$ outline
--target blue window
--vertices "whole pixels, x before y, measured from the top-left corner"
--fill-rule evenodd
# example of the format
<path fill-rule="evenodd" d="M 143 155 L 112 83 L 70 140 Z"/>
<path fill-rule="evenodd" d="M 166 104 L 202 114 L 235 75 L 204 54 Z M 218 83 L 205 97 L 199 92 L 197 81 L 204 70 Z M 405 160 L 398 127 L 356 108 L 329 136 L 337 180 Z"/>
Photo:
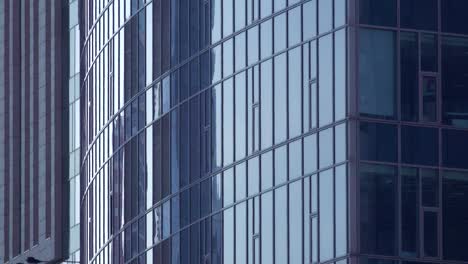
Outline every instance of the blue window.
<path fill-rule="evenodd" d="M 375 30 L 361 29 L 360 34 L 359 67 L 359 105 L 361 115 L 372 117 L 390 119 L 394 119 L 396 115 L 396 88 L 396 70 L 395 33 L 391 31 Z"/>

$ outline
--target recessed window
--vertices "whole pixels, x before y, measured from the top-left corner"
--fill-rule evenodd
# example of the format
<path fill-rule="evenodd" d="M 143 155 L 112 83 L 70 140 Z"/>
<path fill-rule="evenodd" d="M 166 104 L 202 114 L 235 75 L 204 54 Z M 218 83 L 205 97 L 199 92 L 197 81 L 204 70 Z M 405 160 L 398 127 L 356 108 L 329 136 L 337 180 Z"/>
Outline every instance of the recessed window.
<path fill-rule="evenodd" d="M 396 26 L 397 16 L 397 0 L 360 0 L 359 5 L 359 15 L 361 24 L 368 24 L 384 26 Z"/>
<path fill-rule="evenodd" d="M 360 32 L 359 71 L 359 105 L 361 115 L 372 117 L 388 119 L 394 119 L 396 111 L 395 102 L 396 81 L 395 64 L 395 33 L 391 31 L 375 30 L 362 29 Z"/>
<path fill-rule="evenodd" d="M 401 27 L 416 29 L 437 31 L 438 14 L 437 13 L 437 0 L 401 0 L 400 3 L 400 21 Z"/>

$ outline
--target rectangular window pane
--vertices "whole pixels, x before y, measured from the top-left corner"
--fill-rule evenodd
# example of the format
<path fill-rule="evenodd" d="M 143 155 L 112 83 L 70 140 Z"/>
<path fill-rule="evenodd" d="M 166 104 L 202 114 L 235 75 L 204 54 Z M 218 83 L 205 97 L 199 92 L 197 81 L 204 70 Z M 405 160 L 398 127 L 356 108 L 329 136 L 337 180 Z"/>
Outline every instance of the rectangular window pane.
<path fill-rule="evenodd" d="M 401 105 L 401 116 L 402 120 L 411 121 L 417 121 L 419 118 L 419 95 L 418 82 L 419 67 L 418 46 L 418 40 L 417 33 L 407 32 L 400 32 L 400 65 Z"/>
<path fill-rule="evenodd" d="M 438 196 L 439 190 L 439 182 L 438 173 L 436 170 L 430 169 L 421 169 L 421 183 L 422 189 L 421 187 L 422 192 L 421 197 L 422 195 L 422 206 L 433 207 L 437 207 L 439 203 L 439 194 Z"/>
<path fill-rule="evenodd" d="M 438 2 L 437 0 L 405 0 L 400 2 L 400 19 L 401 27 L 416 29 L 437 31 L 438 15 L 437 8 Z"/>
<path fill-rule="evenodd" d="M 234 137 L 233 133 L 234 129 L 234 106 L 233 97 L 234 99 L 233 83 L 232 78 L 223 83 L 223 164 L 227 165 L 233 162 L 234 150 L 233 151 L 234 143 Z"/>
<path fill-rule="evenodd" d="M 359 0 L 359 6 L 360 24 L 369 24 L 383 26 L 396 26 L 397 14 L 397 0 Z"/>
<path fill-rule="evenodd" d="M 465 247 L 468 243 L 468 212 L 467 208 L 468 202 L 468 174 L 465 172 L 445 171 L 443 178 L 443 221 L 443 254 L 445 259 L 465 261 L 468 261 L 468 252 Z"/>
<path fill-rule="evenodd" d="M 262 264 L 269 264 L 273 263 L 273 251 L 274 253 L 273 244 L 273 217 L 274 219 L 273 212 L 273 192 L 267 192 L 261 196 L 261 250 Z"/>
<path fill-rule="evenodd" d="M 333 52 L 332 35 L 328 35 L 319 39 L 319 76 L 318 81 L 319 93 L 319 97 L 318 101 L 319 105 L 319 126 L 323 126 L 328 124 L 333 121 Z"/>
<path fill-rule="evenodd" d="M 302 97 L 301 89 L 302 91 L 301 75 L 302 71 L 301 54 L 301 47 L 298 47 L 288 52 L 288 94 L 289 92 L 288 101 L 289 101 L 288 105 L 289 109 L 288 114 L 289 118 L 289 122 L 288 126 L 289 130 L 289 138 L 296 137 L 302 133 L 302 122 L 301 124 L 302 117 L 301 104 L 300 104 Z"/>
<path fill-rule="evenodd" d="M 397 196 L 396 185 L 396 167 L 380 165 L 361 164 L 360 173 L 360 240 L 362 252 L 372 254 L 392 255 L 396 253 L 395 243 L 396 239 L 396 208 L 397 210 L 396 201 Z"/>
<path fill-rule="evenodd" d="M 286 14 L 284 13 L 280 15 L 275 17 L 274 18 L 274 52 L 277 53 L 277 52 L 285 49 L 286 47 L 286 43 L 287 39 L 286 34 L 286 24 L 287 26 L 286 19 Z"/>
<path fill-rule="evenodd" d="M 304 33 L 304 40 L 306 40 L 310 39 L 316 35 L 317 33 L 316 9 L 317 4 L 316 0 L 312 0 L 305 3 L 304 2 L 303 9 L 303 25 L 307 25 L 308 26 L 304 26 L 303 35 Z"/>
<path fill-rule="evenodd" d="M 322 34 L 331 30 L 332 28 L 333 20 L 333 1 L 329 0 L 318 0 L 318 5 L 319 25 L 319 34 Z"/>
<path fill-rule="evenodd" d="M 422 81 L 422 121 L 428 121 L 433 122 L 437 121 L 437 112 L 438 114 L 437 105 L 437 95 L 438 91 L 437 86 L 437 77 L 423 76 Z"/>
<path fill-rule="evenodd" d="M 369 123 L 361 122 L 360 127 L 360 156 L 361 160 L 371 160 L 378 161 L 397 162 L 397 130 L 396 126 L 391 125 L 387 124 Z"/>
<path fill-rule="evenodd" d="M 418 169 L 416 168 L 405 167 L 401 169 L 401 232 L 402 236 L 401 255 L 405 257 L 416 257 L 418 252 L 419 230 L 419 184 Z"/>
<path fill-rule="evenodd" d="M 279 188 L 274 191 L 275 196 L 275 215 L 274 219 L 275 225 L 275 263 L 287 263 L 287 248 L 288 250 L 287 243 L 288 245 L 287 228 L 288 224 L 287 223 L 287 191 L 286 186 L 282 186 L 284 187 Z"/>
<path fill-rule="evenodd" d="M 438 40 L 436 35 L 428 34 L 422 34 L 421 37 L 421 70 L 424 71 L 433 72 L 437 72 L 438 70 Z"/>
<path fill-rule="evenodd" d="M 459 127 L 468 127 L 468 104 L 466 103 L 468 100 L 468 78 L 465 77 L 468 75 L 468 38 L 448 37 L 443 37 L 442 40 L 442 88 L 443 123 Z"/>
<path fill-rule="evenodd" d="M 296 181 L 290 185 L 289 194 L 289 235 L 290 239 L 289 248 L 289 264 L 300 264 L 302 256 L 302 221 L 301 217 L 302 213 L 302 186 L 301 181 Z"/>
<path fill-rule="evenodd" d="M 402 162 L 412 164 L 431 165 L 436 166 L 438 163 L 438 129 L 418 127 L 408 126 L 402 126 L 401 133 L 401 146 Z"/>
<path fill-rule="evenodd" d="M 394 119 L 396 114 L 395 99 L 396 87 L 395 76 L 395 33 L 391 31 L 360 29 L 360 36 L 359 65 L 359 81 L 360 79 L 359 90 L 360 97 L 359 101 L 360 113 L 365 116 L 390 119 Z"/>
<path fill-rule="evenodd" d="M 264 59 L 272 55 L 273 48 L 272 47 L 272 30 L 273 32 L 272 25 L 272 20 L 270 19 L 260 24 L 261 44 L 261 59 Z"/>
<path fill-rule="evenodd" d="M 424 255 L 427 256 L 434 257 L 438 256 L 438 218 L 438 213 L 436 212 L 424 212 Z"/>
<path fill-rule="evenodd" d="M 275 128 L 274 130 L 275 140 L 275 144 L 286 140 L 286 131 L 287 127 L 286 123 L 287 103 L 286 99 L 287 99 L 286 87 L 287 83 L 286 74 L 287 73 L 286 66 L 286 57 L 284 53 L 274 58 L 274 108 L 274 124 Z"/>
<path fill-rule="evenodd" d="M 335 81 L 334 83 L 335 87 L 335 122 L 345 118 L 346 112 L 346 49 L 346 31 L 347 30 L 343 29 L 335 33 L 334 55 L 335 63 L 334 65 L 335 69 L 334 75 Z"/>
<path fill-rule="evenodd" d="M 459 23 L 462 21 L 466 21 L 466 12 L 465 12 L 468 8 L 468 2 L 463 0 L 442 0 L 441 3 L 441 15 L 442 31 L 445 32 L 465 34 L 468 34 L 468 28 L 465 23 Z"/>
<path fill-rule="evenodd" d="M 236 76 L 235 81 L 235 131 L 236 129 L 235 136 L 235 159 L 239 160 L 246 156 L 246 120 L 245 122 L 247 100 L 246 95 L 246 86 L 245 71 Z"/>
<path fill-rule="evenodd" d="M 288 11 L 288 46 L 290 47 L 301 42 L 302 25 L 301 22 L 301 8 L 300 6 Z"/>
<path fill-rule="evenodd" d="M 330 128 L 319 132 L 318 138 L 319 146 L 319 162 L 320 168 L 324 168 L 333 164 L 333 149 L 334 151 L 333 142 L 333 128 Z"/>
<path fill-rule="evenodd" d="M 320 234 L 319 232 L 320 240 L 319 246 L 320 248 L 320 262 L 322 262 L 333 258 L 334 252 L 333 248 L 334 236 L 334 213 L 333 209 L 334 205 L 333 188 L 333 171 L 334 170 L 330 169 L 319 174 L 319 212 Z"/>
<path fill-rule="evenodd" d="M 273 111 L 273 100 L 272 65 L 272 61 L 271 59 L 260 64 L 261 78 L 261 93 L 260 91 L 261 98 L 260 100 L 261 104 L 260 108 L 261 116 L 261 145 L 262 149 L 270 147 L 273 143 L 273 137 L 272 133 L 273 129 L 272 115 Z"/>
<path fill-rule="evenodd" d="M 336 257 L 342 256 L 346 254 L 347 250 L 347 180 L 346 165 L 341 165 L 335 169 L 335 231 L 336 229 L 335 238 L 336 245 L 335 250 Z"/>
<path fill-rule="evenodd" d="M 468 163 L 466 157 L 468 157 L 468 132 L 464 131 L 450 130 L 442 130 L 442 152 L 443 166 L 455 168 L 463 168 L 468 169 Z"/>

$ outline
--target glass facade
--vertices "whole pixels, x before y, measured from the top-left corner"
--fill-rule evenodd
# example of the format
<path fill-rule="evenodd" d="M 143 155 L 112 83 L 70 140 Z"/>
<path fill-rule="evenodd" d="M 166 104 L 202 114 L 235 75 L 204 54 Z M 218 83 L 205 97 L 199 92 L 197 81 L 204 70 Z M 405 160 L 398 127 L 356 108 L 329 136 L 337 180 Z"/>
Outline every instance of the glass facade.
<path fill-rule="evenodd" d="M 93 1 L 84 0 L 81 6 L 80 28 L 81 48 L 80 138 L 81 156 L 81 260 L 86 263 L 256 264 L 313 263 L 396 263 L 466 263 L 468 186 L 467 181 L 468 158 L 467 101 L 468 37 L 461 10 L 467 10 L 465 0 L 134 0 Z"/>
<path fill-rule="evenodd" d="M 80 139 L 80 133 L 82 124 L 80 118 L 80 49 L 80 44 L 79 9 L 80 0 L 70 0 L 68 7 L 68 57 L 68 70 L 64 73 L 68 78 L 68 91 L 64 91 L 65 96 L 64 101 L 68 114 L 65 119 L 68 123 L 67 135 L 68 142 L 63 142 L 67 150 L 67 172 L 64 180 L 67 184 L 67 195 L 64 196 L 68 198 L 67 204 L 68 212 L 68 220 L 65 224 L 68 230 L 65 231 L 66 244 L 65 250 L 68 261 L 79 261 L 80 254 L 79 250 L 80 242 L 80 202 L 81 198 L 80 191 L 80 148 L 81 144 Z"/>
<path fill-rule="evenodd" d="M 82 197 L 81 212 L 81 260 L 85 263 L 167 263 L 176 264 L 313 263 L 326 262 L 347 263 L 348 249 L 348 188 L 347 55 L 346 0 L 210 0 L 140 0 L 86 1 L 82 2 L 80 25 L 82 43 L 81 70 L 81 182 Z"/>
<path fill-rule="evenodd" d="M 466 215 L 468 200 L 466 185 L 467 154 L 466 150 L 468 139 L 466 107 L 468 27 L 459 16 L 468 6 L 465 0 L 360 0 L 358 20 L 358 77 L 356 82 L 358 103 L 358 118 L 356 126 L 359 142 L 357 152 L 359 161 L 356 167 L 359 212 L 356 220 L 359 224 L 360 263 L 466 263 L 468 259 L 466 252 Z"/>

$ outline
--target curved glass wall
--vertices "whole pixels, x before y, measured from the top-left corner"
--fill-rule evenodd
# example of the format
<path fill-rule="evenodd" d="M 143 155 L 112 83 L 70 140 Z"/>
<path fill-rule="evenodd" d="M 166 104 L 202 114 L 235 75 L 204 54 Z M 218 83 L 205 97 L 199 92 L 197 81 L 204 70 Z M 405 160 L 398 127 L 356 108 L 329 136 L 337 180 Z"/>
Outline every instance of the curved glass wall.
<path fill-rule="evenodd" d="M 348 242 L 347 207 L 347 99 L 346 4 L 344 0 L 245 0 L 155 0 L 151 1 L 135 0 L 94 1 L 84 0 L 82 5 L 80 25 L 83 40 L 81 58 L 81 112 L 84 123 L 81 135 L 82 156 L 81 173 L 81 230 L 82 234 L 81 261 L 88 263 L 168 263 L 175 264 L 198 263 L 208 264 L 251 263 L 347 263 Z"/>

